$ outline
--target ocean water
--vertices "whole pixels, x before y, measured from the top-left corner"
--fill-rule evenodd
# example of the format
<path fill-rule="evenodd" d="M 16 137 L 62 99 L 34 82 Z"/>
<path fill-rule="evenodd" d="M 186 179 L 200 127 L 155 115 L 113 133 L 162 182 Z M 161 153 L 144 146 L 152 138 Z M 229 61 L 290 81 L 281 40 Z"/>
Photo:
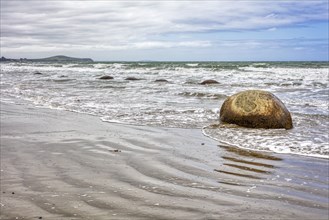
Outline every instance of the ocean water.
<path fill-rule="evenodd" d="M 37 106 L 71 111 L 95 115 L 105 122 L 111 122 L 154 126 L 202 129 L 203 133 L 210 138 L 216 139 L 223 145 L 255 150 L 329 158 L 329 111 L 328 107 L 329 97 L 328 79 L 329 71 L 329 64 L 325 62 L 267 62 L 261 63 L 247 62 L 123 62 L 97 62 L 93 63 L 1 63 L 1 101 L 10 102 L 19 99 L 27 100 Z M 247 89 L 259 89 L 271 92 L 281 99 L 291 113 L 294 126 L 292 130 L 277 129 L 273 130 L 257 129 L 251 129 L 234 126 L 222 126 L 219 122 L 219 110 L 226 97 Z M 205 79 L 215 79 L 219 84 L 203 85 L 199 84 Z M 101 80 L 100 77 L 106 75 L 113 76 L 112 80 Z M 128 77 L 134 77 L 139 80 L 127 80 Z M 160 83 L 156 80 L 168 80 Z"/>

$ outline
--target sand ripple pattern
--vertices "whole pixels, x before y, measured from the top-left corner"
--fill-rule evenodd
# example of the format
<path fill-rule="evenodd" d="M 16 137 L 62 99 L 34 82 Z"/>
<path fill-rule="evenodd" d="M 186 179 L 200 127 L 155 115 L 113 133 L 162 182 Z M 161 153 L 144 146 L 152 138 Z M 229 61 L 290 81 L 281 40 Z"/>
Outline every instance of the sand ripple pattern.
<path fill-rule="evenodd" d="M 322 159 L 273 154 L 246 150 L 225 146 L 219 146 L 216 142 L 204 137 L 199 129 L 154 128 L 142 126 L 117 125 L 101 122 L 94 117 L 65 112 L 57 112 L 55 116 L 50 110 L 29 109 L 28 120 L 20 107 L 11 107 L 11 111 L 2 110 L 1 126 L 7 128 L 1 132 L 1 219 L 37 219 L 41 217 L 45 219 L 288 219 L 326 219 L 328 214 L 327 160 Z M 10 124 L 20 123 L 25 117 L 25 126 L 10 128 Z M 40 127 L 36 128 L 34 121 L 38 118 L 47 119 L 38 121 Z"/>

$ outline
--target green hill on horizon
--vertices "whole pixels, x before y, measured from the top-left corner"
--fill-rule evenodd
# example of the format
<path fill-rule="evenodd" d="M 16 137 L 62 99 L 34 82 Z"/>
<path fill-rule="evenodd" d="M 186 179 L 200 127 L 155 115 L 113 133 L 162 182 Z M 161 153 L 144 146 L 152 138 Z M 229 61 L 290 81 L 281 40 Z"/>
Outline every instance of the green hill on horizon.
<path fill-rule="evenodd" d="M 62 55 L 56 55 L 58 56 L 46 57 L 48 58 L 34 59 L 27 59 L 30 61 L 34 61 L 55 62 L 92 62 L 94 61 L 90 58 L 80 58 L 70 57 Z"/>
<path fill-rule="evenodd" d="M 58 56 L 53 56 L 45 58 L 29 59 L 26 58 L 14 59 L 9 58 L 1 57 L 0 61 L 3 62 L 95 62 L 90 58 L 78 58 L 61 55 L 56 55 Z"/>

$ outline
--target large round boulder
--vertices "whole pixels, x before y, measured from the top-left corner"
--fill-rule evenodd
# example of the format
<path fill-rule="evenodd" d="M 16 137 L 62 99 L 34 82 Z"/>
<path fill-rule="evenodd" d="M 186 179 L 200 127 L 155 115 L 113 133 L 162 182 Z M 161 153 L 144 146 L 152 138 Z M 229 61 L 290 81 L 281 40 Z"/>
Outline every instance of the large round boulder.
<path fill-rule="evenodd" d="M 269 92 L 258 90 L 249 90 L 240 92 L 229 97 L 225 100 L 220 110 L 220 120 L 223 122 L 251 128 L 281 128 L 290 129 L 293 127 L 291 115 L 285 106 L 276 96 Z"/>

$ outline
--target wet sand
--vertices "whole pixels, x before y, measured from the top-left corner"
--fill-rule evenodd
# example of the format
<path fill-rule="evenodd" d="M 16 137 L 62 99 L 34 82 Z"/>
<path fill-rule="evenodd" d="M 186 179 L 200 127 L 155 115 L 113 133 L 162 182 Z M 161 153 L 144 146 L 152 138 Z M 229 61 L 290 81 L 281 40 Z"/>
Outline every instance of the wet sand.
<path fill-rule="evenodd" d="M 180 129 L 125 125 L 101 122 L 97 117 L 69 112 L 37 108 L 25 104 L 19 105 L 15 104 L 1 103 L 1 190 L 0 195 L 1 219 L 328 219 L 329 214 L 328 203 L 328 160 L 299 156 L 249 151 L 227 146 L 222 146 L 217 142 L 205 137 L 200 129 Z"/>

